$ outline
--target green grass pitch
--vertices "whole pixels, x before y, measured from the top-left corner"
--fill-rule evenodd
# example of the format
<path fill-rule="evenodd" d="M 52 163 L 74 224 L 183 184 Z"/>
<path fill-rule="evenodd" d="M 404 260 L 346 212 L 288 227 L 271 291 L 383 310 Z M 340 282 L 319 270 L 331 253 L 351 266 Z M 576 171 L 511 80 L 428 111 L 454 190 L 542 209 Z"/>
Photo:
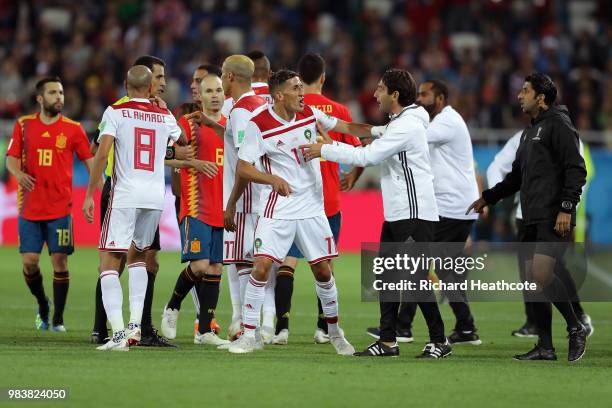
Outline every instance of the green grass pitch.
<path fill-rule="evenodd" d="M 0 366 L 0 388 L 21 387 L 60 387 L 69 389 L 68 401 L 58 402 L 56 406 L 167 407 L 200 406 L 227 406 L 272 407 L 385 406 L 436 407 L 456 405 L 485 406 L 608 406 L 612 400 L 612 305 L 608 303 L 590 303 L 585 305 L 597 328 L 588 345 L 586 357 L 572 366 L 566 362 L 567 343 L 561 317 L 555 312 L 554 338 L 560 360 L 556 362 L 516 362 L 510 356 L 531 349 L 533 340 L 512 338 L 509 332 L 523 323 L 522 305 L 518 303 L 479 303 L 472 306 L 483 344 L 479 346 L 456 346 L 450 358 L 438 361 L 414 360 L 427 339 L 424 321 L 419 313 L 414 329 L 415 343 L 402 346 L 399 359 L 357 358 L 336 356 L 331 345 L 315 345 L 312 340 L 315 325 L 316 307 L 312 275 L 302 262 L 296 273 L 289 346 L 267 346 L 265 350 L 248 355 L 236 355 L 192 343 L 194 311 L 190 296 L 185 300 L 179 322 L 177 349 L 133 349 L 128 353 L 101 353 L 88 340 L 93 320 L 93 296 L 99 258 L 95 250 L 79 248 L 70 259 L 71 284 L 65 319 L 68 333 L 37 332 L 34 328 L 35 303 L 21 276 L 20 258 L 15 247 L 0 248 Z M 372 340 L 364 332 L 366 327 L 378 323 L 378 304 L 360 302 L 359 256 L 345 255 L 337 259 L 335 272 L 340 294 L 340 322 L 349 340 L 360 350 Z M 176 253 L 161 253 L 154 306 L 154 324 L 159 327 L 161 309 L 168 299 L 181 266 Z M 226 329 L 231 313 L 227 284 L 224 282 L 217 316 L 219 323 Z M 51 294 L 51 269 L 47 256 L 43 254 L 41 263 L 47 293 Z M 448 333 L 454 323 L 449 307 L 444 305 L 442 309 Z M 124 316 L 128 313 L 127 280 L 124 275 Z M 14 405 L 4 400 L 0 406 Z"/>

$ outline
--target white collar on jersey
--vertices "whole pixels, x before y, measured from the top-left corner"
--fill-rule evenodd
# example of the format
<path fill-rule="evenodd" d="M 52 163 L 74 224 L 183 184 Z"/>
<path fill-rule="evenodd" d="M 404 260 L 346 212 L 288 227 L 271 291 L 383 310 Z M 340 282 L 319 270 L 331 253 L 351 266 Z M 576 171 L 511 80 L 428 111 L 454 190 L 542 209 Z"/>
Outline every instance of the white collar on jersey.
<path fill-rule="evenodd" d="M 403 113 L 410 109 L 414 109 L 419 107 L 419 105 L 413 104 L 403 108 L 400 112 L 396 114 L 390 113 L 389 116 L 390 121 L 400 117 Z"/>
<path fill-rule="evenodd" d="M 255 94 L 256 93 L 252 90 L 241 95 L 234 103 L 234 105 L 238 103 L 239 101 L 245 97 L 250 96 L 254 96 Z"/>
<path fill-rule="evenodd" d="M 274 112 L 273 106 L 268 106 L 268 109 L 273 118 L 283 124 L 287 124 L 295 122 L 297 116 L 295 113 L 292 119 L 288 121 L 279 116 L 275 111 Z"/>
<path fill-rule="evenodd" d="M 266 87 L 269 85 L 265 82 L 254 82 L 251 84 L 252 88 L 257 88 Z"/>
<path fill-rule="evenodd" d="M 151 103 L 149 99 L 145 98 L 131 98 L 128 100 L 138 102 L 142 102 Z"/>

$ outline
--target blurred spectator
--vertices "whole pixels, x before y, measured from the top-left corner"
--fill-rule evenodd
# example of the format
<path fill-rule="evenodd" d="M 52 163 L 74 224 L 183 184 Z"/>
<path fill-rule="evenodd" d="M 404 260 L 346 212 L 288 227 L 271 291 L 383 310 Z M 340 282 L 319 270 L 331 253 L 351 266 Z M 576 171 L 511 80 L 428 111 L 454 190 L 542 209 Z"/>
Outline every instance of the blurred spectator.
<path fill-rule="evenodd" d="M 273 69 L 294 68 L 299 56 L 306 51 L 320 52 L 328 62 L 328 95 L 350 106 L 355 117 L 375 123 L 384 122 L 372 94 L 381 72 L 391 65 L 409 69 L 419 82 L 431 76 L 446 80 L 452 88 L 453 103 L 471 126 L 502 128 L 519 126 L 525 120 L 515 99 L 525 76 L 535 70 L 545 71 L 554 78 L 579 127 L 583 129 L 612 130 L 612 9 L 606 0 L 563 1 L 435 0 L 366 0 L 359 2 L 328 2 L 320 0 L 285 0 L 248 2 L 244 0 L 125 0 L 118 2 L 83 0 L 78 2 L 30 0 L 21 2 L 0 2 L 0 117 L 10 119 L 34 109 L 32 84 L 39 76 L 53 74 L 61 75 L 66 85 L 66 114 L 77 120 L 99 120 L 103 108 L 122 94 L 125 71 L 138 55 L 153 54 L 166 60 L 169 88 L 166 96 L 170 104 L 179 103 L 189 95 L 189 78 L 194 68 L 201 63 L 219 63 L 231 52 L 261 49 L 270 57 Z"/>

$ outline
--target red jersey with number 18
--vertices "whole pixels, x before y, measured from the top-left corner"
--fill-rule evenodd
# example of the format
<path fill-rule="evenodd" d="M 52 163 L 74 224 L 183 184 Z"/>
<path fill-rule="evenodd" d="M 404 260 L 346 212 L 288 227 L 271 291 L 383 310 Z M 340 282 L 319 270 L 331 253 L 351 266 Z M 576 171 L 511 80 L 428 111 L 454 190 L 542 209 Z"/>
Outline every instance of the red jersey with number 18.
<path fill-rule="evenodd" d="M 182 116 L 178 122 L 184 130 L 187 138 L 194 152 L 195 159 L 216 163 L 219 170 L 216 176 L 212 179 L 193 168 L 184 168 L 180 169 L 181 191 L 181 200 L 180 217 L 181 221 L 186 215 L 195 218 L 211 226 L 218 227 L 223 227 L 223 185 L 224 141 L 211 128 L 203 126 L 197 128 L 194 137 L 186 117 Z M 225 127 L 227 119 L 222 115 L 218 123 Z"/>
<path fill-rule="evenodd" d="M 38 113 L 19 118 L 15 125 L 11 142 L 7 151 L 7 155 L 22 160 L 22 170 L 26 173 L 35 178 L 35 185 L 33 190 L 29 192 L 20 187 L 18 191 L 18 203 L 21 217 L 30 220 L 50 220 L 64 217 L 70 214 L 72 209 L 72 181 L 74 152 L 82 162 L 92 157 L 89 147 L 89 142 L 85 132 L 80 124 L 61 115 L 57 121 L 48 125 L 43 123 Z"/>

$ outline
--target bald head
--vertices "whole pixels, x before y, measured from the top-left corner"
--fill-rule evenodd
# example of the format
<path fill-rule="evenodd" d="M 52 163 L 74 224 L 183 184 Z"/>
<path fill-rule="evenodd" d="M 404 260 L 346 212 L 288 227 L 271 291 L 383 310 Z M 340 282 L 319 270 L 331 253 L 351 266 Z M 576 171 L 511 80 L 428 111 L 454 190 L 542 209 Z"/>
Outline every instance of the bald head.
<path fill-rule="evenodd" d="M 250 83 L 254 72 L 255 68 L 253 61 L 248 57 L 244 55 L 233 55 L 225 59 L 222 68 L 223 73 L 227 74 L 231 74 L 239 82 L 245 83 L 246 82 Z"/>
<path fill-rule="evenodd" d="M 127 87 L 129 91 L 131 89 L 137 91 L 146 91 L 148 92 L 151 86 L 153 74 L 149 68 L 143 65 L 136 65 L 129 69 L 127 76 Z"/>

